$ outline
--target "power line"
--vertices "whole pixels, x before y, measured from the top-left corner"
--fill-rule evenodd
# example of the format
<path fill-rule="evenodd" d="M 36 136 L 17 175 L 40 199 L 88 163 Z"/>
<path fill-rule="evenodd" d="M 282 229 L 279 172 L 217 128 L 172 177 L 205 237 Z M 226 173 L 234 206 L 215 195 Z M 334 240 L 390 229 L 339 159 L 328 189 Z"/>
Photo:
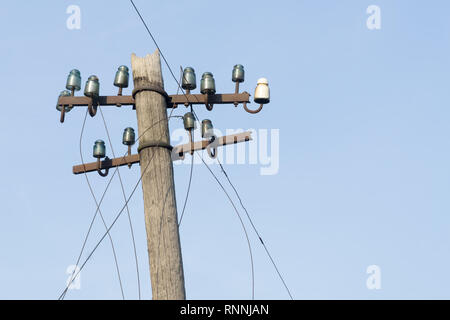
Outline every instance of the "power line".
<path fill-rule="evenodd" d="M 172 76 L 178 84 L 178 88 L 181 89 L 186 98 L 188 98 L 187 97 L 180 85 L 180 84 L 177 80 L 164 55 L 160 49 L 149 29 L 142 17 L 139 11 L 132 0 L 130 1 L 141 19 L 149 34 L 157 47 L 167 66 Z M 191 171 L 189 185 L 186 198 L 185 201 L 184 207 L 185 207 L 188 199 L 189 191 L 192 178 L 192 169 Z M 85 242 L 82 249 L 83 250 L 91 229 L 93 222 L 92 220 L 92 222 L 85 240 Z M 103 118 L 108 137 L 110 141 L 111 147 L 112 147 L 111 141 L 109 135 L 105 120 Z M 122 180 L 121 182 L 122 190 L 124 194 L 124 191 Z M 64 296 L 67 291 L 67 287 L 63 294 Z M 130 218 L 129 212 L 127 206 L 127 211 Z M 119 178 L 121 181 L 120 172 L 119 174 Z M 135 256 L 137 259 L 136 250 L 135 252 Z M 98 204 L 97 209 L 98 210 L 99 209 L 99 205 Z M 70 284 L 73 280 L 73 277 L 70 282 Z M 134 248 L 135 248 L 135 245 L 133 240 Z M 170 115 L 172 115 L 173 109 L 172 110 L 172 111 Z M 79 256 L 81 257 L 82 252 Z M 145 130 L 146 132 L 149 128 Z M 119 168 L 116 168 L 116 172 L 117 170 Z M 79 262 L 78 260 L 77 264 L 77 266 Z M 102 113 L 102 117 L 103 117 L 103 113 L 101 112 Z M 192 106 L 191 104 L 191 108 L 192 110 Z M 83 165 L 84 167 L 84 163 L 83 161 Z M 94 214 L 94 218 L 95 220 L 95 216 Z M 134 238 L 132 234 L 133 239 L 135 239 Z M 106 189 L 105 192 L 106 194 Z M 139 278 L 138 281 L 139 283 Z M 133 234 L 133 230 L 132 233 Z"/>
<path fill-rule="evenodd" d="M 178 89 L 181 90 L 182 93 L 186 99 L 189 104 L 189 99 L 182 87 L 180 83 L 177 79 L 162 51 L 159 46 L 155 38 L 151 32 L 147 24 L 143 18 L 139 10 L 135 5 L 133 0 L 130 0 L 131 3 L 143 24 L 159 52 L 165 63 L 172 77 L 177 84 Z M 190 104 L 191 110 L 198 121 L 199 119 L 193 109 L 192 104 Z M 198 97 L 194 96 L 196 99 L 198 103 Z"/>
<path fill-rule="evenodd" d="M 77 259 L 76 265 L 78 265 L 80 260 L 89 236 L 95 220 L 97 214 L 105 196 L 114 177 L 118 170 L 117 166 L 108 182 L 106 187 L 98 204 L 96 210 L 92 219 L 86 235 L 79 255 Z M 161 119 L 150 126 L 138 137 L 136 141 L 139 141 L 140 137 L 144 134 L 155 125 L 162 121 Z M 180 116 L 171 116 L 167 119 L 176 118 L 183 118 Z M 126 153 L 125 155 L 122 157 L 125 157 Z"/>
<path fill-rule="evenodd" d="M 286 283 L 277 266 L 261 236 L 254 224 L 246 208 L 243 203 L 242 199 L 237 190 L 231 181 L 228 175 L 220 162 L 218 158 L 217 157 L 217 162 L 219 163 L 221 170 L 230 184 L 239 200 L 240 203 L 246 214 L 249 221 L 265 250 L 275 269 L 285 288 L 291 299 L 294 300 L 292 295 Z"/>
<path fill-rule="evenodd" d="M 233 201 L 221 182 L 220 181 L 211 169 L 206 163 L 203 158 L 198 155 L 198 152 L 197 154 L 212 175 L 223 191 L 233 207 L 240 221 L 242 227 L 244 231 L 247 242 L 249 249 L 250 258 L 251 262 L 251 266 L 252 286 L 252 298 L 254 301 L 255 295 L 255 285 L 254 270 L 254 266 L 252 250 L 251 245 L 245 225 Z"/>
<path fill-rule="evenodd" d="M 151 38 L 159 52 L 165 63 L 172 77 L 177 84 L 177 95 L 180 89 L 186 98 L 189 103 L 189 99 L 182 87 L 180 83 L 182 83 L 175 76 L 173 71 L 158 44 L 156 40 L 142 16 L 139 10 L 135 4 L 133 0 L 130 0 L 131 3 Z M 190 171 L 190 175 L 187 192 L 183 207 L 182 213 L 180 217 L 179 226 L 180 226 L 183 218 L 190 191 L 192 179 L 193 171 L 193 156 Z M 192 104 L 190 104 L 191 111 L 196 119 L 199 120 L 199 119 L 194 110 Z M 181 66 L 181 73 L 183 77 L 183 69 Z"/>
<path fill-rule="evenodd" d="M 138 261 L 136 245 L 135 240 L 133 227 L 130 213 L 128 205 L 126 205 L 126 208 L 129 224 L 133 247 L 135 262 L 137 278 L 138 290 L 138 294 L 139 300 L 141 299 L 141 295 L 140 278 Z M 109 142 L 114 159 L 115 158 L 115 154 L 111 140 L 107 124 L 104 115 L 100 106 L 99 107 L 100 113 L 102 118 Z M 126 200 L 126 195 L 124 187 L 120 173 L 120 170 L 118 166 L 117 170 L 120 183 L 122 192 L 124 199 L 125 202 Z"/>
<path fill-rule="evenodd" d="M 80 267 L 77 273 L 72 279 L 67 286 L 61 295 L 59 299 L 65 294 L 73 281 L 83 269 L 86 264 L 90 259 L 97 249 L 102 242 L 109 233 L 112 228 L 115 224 L 121 215 L 136 190 L 141 180 L 143 175 L 148 167 L 149 166 L 147 166 L 144 171 L 140 178 L 133 189 L 125 204 L 119 212 L 106 232 L 97 243 L 92 250 L 83 263 Z"/>
<path fill-rule="evenodd" d="M 116 169 L 111 176 L 99 202 L 93 218 L 92 218 L 86 235 L 84 239 L 82 247 L 79 255 L 77 259 L 76 265 L 78 266 L 79 263 L 86 244 L 94 222 L 97 214 L 99 210 L 99 207 L 102 203 L 108 189 L 117 171 L 117 167 Z M 62 297 L 63 299 L 65 296 L 65 292 Z M 74 273 L 73 271 L 72 276 L 72 278 Z"/>
<path fill-rule="evenodd" d="M 84 173 L 90 192 L 96 204 L 97 208 L 88 230 L 79 255 L 76 264 L 77 267 L 80 260 L 86 244 L 94 222 L 96 217 L 97 213 L 100 213 L 101 219 L 106 229 L 107 229 L 107 225 L 102 213 L 100 209 L 100 203 L 98 203 L 94 193 L 88 177 L 86 173 Z M 122 282 L 121 280 L 120 271 L 115 250 L 115 247 L 111 236 L 108 232 L 108 236 L 112 247 L 113 255 L 114 259 L 119 282 L 122 296 L 123 299 L 125 299 Z M 85 127 L 87 118 L 88 110 L 86 110 L 85 116 L 83 121 L 81 133 L 80 132 L 79 146 L 80 156 L 83 166 L 85 165 L 81 147 L 82 143 L 82 139 L 84 132 Z M 113 175 L 108 183 L 107 187 L 108 188 L 112 180 L 114 175 Z M 64 299 L 67 291 L 65 291 L 63 295 L 60 299 Z M 103 200 L 104 195 L 106 194 L 106 189 L 101 199 Z M 73 277 L 75 270 L 72 272 L 72 276 Z M 72 278 L 71 283 L 75 279 Z"/>
<path fill-rule="evenodd" d="M 173 71 L 158 44 L 156 40 L 142 16 L 139 10 L 135 4 L 133 0 L 130 0 L 131 3 L 151 38 L 159 52 L 165 63 L 172 77 L 177 84 L 177 95 L 180 89 L 181 91 L 189 103 L 189 99 L 182 87 L 180 83 L 175 76 Z M 181 216 L 180 217 L 179 225 L 181 225 L 189 195 L 192 180 L 193 164 L 193 159 L 192 160 L 190 174 L 187 192 Z M 193 108 L 192 104 L 190 104 L 191 112 L 195 115 L 193 116 L 199 120 Z M 183 74 L 183 68 L 180 73 Z"/>
<path fill-rule="evenodd" d="M 108 233 L 108 237 L 110 241 L 112 249 L 115 265 L 120 288 L 123 301 L 125 298 L 122 281 L 121 279 L 119 266 L 116 252 L 114 243 L 111 234 Z M 96 205 L 99 209 L 98 212 L 100 215 L 103 224 L 105 228 L 106 229 L 107 229 L 107 225 L 103 215 L 101 211 L 91 185 L 88 177 L 86 173 L 84 173 L 90 191 Z M 84 160 L 81 149 L 81 144 L 85 126 L 86 122 L 87 114 L 89 112 L 86 112 L 85 117 L 83 123 L 82 131 L 80 135 L 80 145 L 79 143 L 81 162 L 82 160 L 83 166 L 84 164 Z"/>
<path fill-rule="evenodd" d="M 238 211 L 231 198 L 223 186 L 202 158 L 203 163 L 205 164 L 221 187 L 227 196 L 236 212 L 238 216 L 245 233 L 249 247 L 250 252 L 250 256 L 252 271 L 252 296 L 254 299 L 254 271 L 253 258 L 251 250 L 251 246 L 248 235 L 247 231 Z M 139 183 L 142 179 L 142 177 L 151 162 L 152 157 L 143 172 L 139 180 L 128 199 L 125 203 L 125 205 L 119 213 L 106 233 L 97 244 L 94 249 L 89 255 L 77 273 L 78 274 L 88 261 L 92 255 L 106 236 L 109 235 L 109 230 L 111 229 L 118 219 L 134 193 Z M 180 84 L 175 77 L 164 55 L 160 49 L 155 39 L 151 33 L 142 16 L 132 0 L 130 0 L 133 6 L 138 14 L 149 34 L 152 39 L 157 47 L 171 74 L 174 79 L 178 84 L 179 89 L 180 88 Z M 182 91 L 188 102 L 189 102 L 188 98 L 184 92 L 182 88 L 181 89 Z M 191 109 L 198 120 L 198 118 L 194 112 L 191 103 Z M 191 171 L 190 181 L 192 178 L 192 169 Z M 189 194 L 190 183 L 189 182 L 188 193 Z M 186 206 L 187 198 L 186 196 L 185 204 Z M 71 282 L 74 280 L 72 278 Z"/>
<path fill-rule="evenodd" d="M 193 171 L 194 158 L 192 154 L 191 156 L 191 159 L 190 174 L 187 191 L 186 196 L 183 207 L 181 216 L 179 221 L 178 226 L 182 226 L 181 225 L 185 211 L 191 187 Z"/>
<path fill-rule="evenodd" d="M 140 12 L 134 3 L 133 0 L 130 0 L 130 1 L 138 15 L 147 31 L 153 41 L 170 72 L 175 81 L 178 85 L 184 95 L 186 96 L 186 95 L 181 87 L 181 86 L 174 74 L 164 55 L 150 30 L 142 16 Z"/>
<path fill-rule="evenodd" d="M 147 165 L 142 172 L 140 177 L 127 200 L 124 205 L 115 218 L 113 222 L 107 230 L 106 232 L 97 243 L 94 248 L 89 254 L 79 269 L 76 275 L 72 275 L 71 279 L 59 297 L 58 300 L 62 299 L 65 295 L 73 281 L 74 281 L 95 252 L 104 239 L 109 233 L 111 229 L 115 224 L 121 215 L 130 200 L 134 194 L 138 186 L 142 179 L 150 164 L 153 159 L 154 155 L 149 161 Z M 137 143 L 140 139 L 146 132 L 165 119 L 160 119 L 153 123 L 146 129 L 140 134 L 136 140 Z M 174 109 L 172 109 L 167 120 L 169 120 L 173 117 L 174 118 L 180 116 L 172 116 Z M 86 237 L 83 247 L 84 248 L 88 236 L 93 223 L 92 220 L 91 226 Z M 98 204 L 96 211 L 97 213 L 99 209 L 99 205 Z M 109 186 L 109 183 L 104 193 L 105 194 Z M 123 157 L 125 159 L 127 152 Z M 116 167 L 117 172 L 118 167 Z M 110 183 L 112 179 L 111 176 Z M 77 266 L 79 262 L 78 259 Z M 81 253 L 79 258 L 80 260 Z"/>

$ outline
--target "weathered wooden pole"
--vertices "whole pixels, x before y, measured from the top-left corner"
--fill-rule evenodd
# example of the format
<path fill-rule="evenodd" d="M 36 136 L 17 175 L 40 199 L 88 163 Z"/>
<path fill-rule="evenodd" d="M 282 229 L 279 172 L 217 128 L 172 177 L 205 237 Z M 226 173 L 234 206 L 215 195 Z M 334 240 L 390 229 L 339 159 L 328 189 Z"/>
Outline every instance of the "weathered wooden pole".
<path fill-rule="evenodd" d="M 153 300 L 185 300 L 185 290 L 181 248 L 179 234 L 172 160 L 171 155 L 166 102 L 163 92 L 164 88 L 161 69 L 160 55 L 157 50 L 155 53 L 142 58 L 132 54 L 131 61 L 133 73 L 135 101 L 139 136 L 139 151 L 142 179 L 146 228 Z"/>

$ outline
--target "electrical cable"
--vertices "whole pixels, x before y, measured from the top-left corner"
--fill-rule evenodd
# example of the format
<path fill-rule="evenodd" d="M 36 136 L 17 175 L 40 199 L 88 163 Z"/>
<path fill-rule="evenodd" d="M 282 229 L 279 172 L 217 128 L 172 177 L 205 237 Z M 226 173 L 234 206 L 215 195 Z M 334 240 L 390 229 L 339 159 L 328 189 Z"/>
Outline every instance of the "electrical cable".
<path fill-rule="evenodd" d="M 164 197 L 164 201 L 162 206 L 160 219 L 159 222 L 159 230 L 158 234 L 159 234 L 157 246 L 158 250 L 157 249 L 158 256 L 152 258 L 157 259 L 159 259 L 159 255 L 161 252 L 161 248 L 160 246 L 163 241 L 164 243 L 164 233 L 162 232 L 163 228 L 163 222 L 167 223 L 168 220 L 164 218 L 164 211 L 170 190 L 170 188 L 169 187 Z M 186 194 L 185 201 L 184 201 L 182 217 L 185 211 L 186 205 L 188 200 L 190 188 L 192 180 L 192 176 L 193 168 L 191 167 L 190 177 Z M 159 264 L 157 264 L 155 279 L 160 279 L 159 277 L 160 267 L 159 269 Z M 182 79 L 183 73 L 183 69 L 180 65 L 180 82 Z M 178 95 L 179 91 L 180 87 L 178 87 L 177 92 Z M 168 299 L 170 297 L 164 297 Z M 179 223 L 177 226 L 179 227 Z M 185 117 L 180 117 L 183 118 Z"/>
<path fill-rule="evenodd" d="M 94 222 L 97 213 L 100 213 L 100 216 L 106 230 L 107 230 L 107 225 L 102 213 L 100 209 L 100 205 L 97 200 L 94 193 L 88 177 L 85 171 L 84 175 L 89 188 L 91 194 L 97 207 L 96 213 L 95 213 L 82 246 L 82 248 L 78 257 L 77 262 L 75 265 L 78 266 L 80 260 L 86 244 L 88 238 Z M 125 299 L 123 288 L 123 285 L 121 280 L 120 271 L 113 241 L 112 237 L 109 233 L 108 235 L 111 245 L 117 274 L 120 286 L 121 293 L 122 295 L 122 299 Z M 83 166 L 85 166 L 84 158 L 83 158 L 81 146 L 82 144 L 82 139 L 84 132 L 85 127 L 87 118 L 88 110 L 86 110 L 79 141 L 79 148 L 81 161 Z M 71 276 L 71 283 L 76 278 L 73 278 L 75 268 Z M 108 183 L 108 187 L 112 180 L 113 175 Z M 67 291 L 66 291 L 61 299 L 64 299 Z M 102 201 L 105 194 L 105 192 L 102 196 Z"/>
<path fill-rule="evenodd" d="M 134 253 L 135 262 L 137 278 L 138 291 L 138 295 L 140 301 L 141 299 L 141 293 L 140 280 L 139 267 L 137 253 L 135 238 L 134 233 L 131 217 L 128 205 L 126 205 L 126 208 L 129 224 L 133 247 Z M 115 158 L 115 154 L 109 132 L 108 128 L 104 115 L 100 106 L 99 107 L 100 112 L 104 125 L 105 129 L 111 149 L 114 158 Z M 117 167 L 117 171 L 124 199 L 125 202 L 127 199 L 122 179 L 120 174 L 120 170 L 118 165 Z"/>
<path fill-rule="evenodd" d="M 177 84 L 178 88 L 182 93 L 186 99 L 186 101 L 190 104 L 191 110 L 191 111 L 194 115 L 194 116 L 199 122 L 199 119 L 193 109 L 192 105 L 189 100 L 189 98 L 186 94 L 180 83 L 177 79 L 173 72 L 171 67 L 160 48 L 156 40 L 150 30 L 147 24 L 143 18 L 139 10 L 135 4 L 133 0 L 130 0 L 131 3 L 143 24 L 155 45 L 164 61 L 172 77 Z M 195 99 L 196 98 L 197 102 L 199 102 L 198 98 L 194 95 Z"/>
<path fill-rule="evenodd" d="M 125 209 L 126 206 L 131 199 L 148 168 L 153 159 L 154 154 L 149 161 L 147 165 L 142 172 L 140 177 L 127 200 L 124 205 L 115 218 L 113 222 L 107 230 L 106 232 L 97 243 L 86 258 L 81 266 L 78 270 L 75 276 L 72 276 L 69 282 L 59 297 L 58 300 L 65 296 L 65 295 L 73 281 L 75 280 L 86 264 L 90 259 L 100 245 L 111 229 L 115 224 Z M 142 136 L 149 130 L 162 121 L 167 120 L 165 119 L 161 119 L 156 121 L 141 133 L 136 140 L 136 142 L 139 141 Z M 172 116 L 174 109 L 172 109 L 168 118 L 167 121 L 174 117 L 180 117 L 178 116 Z M 124 159 L 127 153 L 125 153 L 123 157 Z M 97 207 L 97 212 L 99 209 L 99 204 Z M 92 227 L 93 222 L 92 220 L 91 225 Z M 87 240 L 86 236 L 85 243 Z M 88 234 L 89 236 L 90 228 Z M 104 193 L 106 193 L 106 189 Z"/>
<path fill-rule="evenodd" d="M 245 226 L 239 213 L 231 198 L 221 183 L 206 163 L 202 157 L 201 159 L 222 189 L 230 201 L 238 216 L 245 233 L 250 253 L 252 273 L 252 297 L 254 300 L 254 267 L 250 241 Z M 126 202 L 125 205 L 118 214 L 104 236 L 100 240 L 86 259 L 74 278 L 72 278 L 62 295 L 66 292 L 71 283 L 81 271 L 95 251 L 114 225 L 124 210 L 135 191 L 153 158 L 152 157 L 143 172 L 138 182 Z M 179 88 L 181 89 L 188 102 L 190 101 L 174 75 L 165 57 L 139 11 L 132 0 L 130 1 L 140 18 L 160 53 L 172 76 L 177 83 Z M 250 218 L 248 213 L 242 203 L 242 200 L 226 174 L 221 164 L 220 165 L 229 182 L 232 186 L 238 197 L 253 227 L 265 249 L 283 283 L 292 299 L 292 296 L 283 279 L 276 265 L 263 241 Z M 185 207 L 189 193 L 190 186 L 190 182 L 184 206 Z M 196 118 L 198 118 L 193 109 L 192 104 L 190 104 L 191 110 Z M 192 168 L 191 171 L 190 181 L 192 178 Z"/>
<path fill-rule="evenodd" d="M 198 153 L 197 154 L 212 175 L 223 191 L 233 207 L 240 221 L 242 227 L 244 231 L 247 242 L 249 249 L 250 258 L 251 262 L 251 266 L 252 286 L 252 300 L 254 300 L 255 296 L 255 287 L 254 266 L 253 257 L 251 245 L 249 237 L 244 223 L 233 201 L 223 185 L 218 178 L 204 160 L 203 157 L 199 156 Z"/>
<path fill-rule="evenodd" d="M 92 218 L 86 235 L 79 255 L 77 259 L 76 265 L 78 266 L 80 260 L 86 244 L 90 233 L 94 223 L 96 215 L 97 215 L 99 207 L 102 203 L 108 189 L 117 171 L 117 169 L 116 169 L 111 176 L 99 202 L 99 204 L 93 218 Z M 75 280 L 73 277 L 74 272 L 73 271 L 71 281 Z M 65 293 L 64 295 L 62 298 L 66 297 L 65 296 Z"/>
<path fill-rule="evenodd" d="M 154 37 L 147 24 L 143 18 L 139 10 L 135 5 L 133 0 L 130 1 L 139 17 L 147 31 L 154 43 L 160 54 L 169 70 L 170 74 L 177 84 L 177 95 L 180 89 L 181 91 L 190 105 L 191 112 L 192 112 L 195 118 L 199 121 L 199 119 L 195 112 L 191 103 L 189 103 L 189 99 L 182 87 L 180 83 L 175 76 L 168 62 Z M 193 164 L 193 160 L 192 158 L 191 166 L 190 177 L 185 201 L 183 207 L 182 213 L 180 217 L 179 226 L 181 225 L 189 195 L 192 180 Z"/>
<path fill-rule="evenodd" d="M 65 289 L 61 295 L 59 299 L 63 296 L 68 289 L 72 282 L 84 268 L 87 262 L 88 262 L 99 246 L 108 234 L 119 218 L 124 210 L 126 206 L 131 199 L 140 183 L 144 173 L 145 173 L 151 161 L 149 161 L 148 165 L 147 165 L 138 181 L 132 191 L 125 204 L 116 216 L 109 228 L 108 228 L 106 232 L 100 239 L 94 247 L 78 270 L 77 274 L 74 276 Z"/>
<path fill-rule="evenodd" d="M 217 162 L 219 163 L 221 170 L 225 176 L 228 181 L 230 185 L 233 189 L 242 207 L 246 214 L 248 219 L 250 222 L 252 227 L 264 248 L 277 273 L 285 288 L 291 299 L 291 300 L 295 300 L 294 299 L 286 283 L 277 266 L 261 236 L 254 224 L 246 208 L 243 203 L 242 199 L 237 190 L 231 181 L 229 177 L 224 168 L 220 162 L 218 158 L 217 157 Z"/>
<path fill-rule="evenodd" d="M 110 178 L 105 189 L 99 202 L 93 217 L 91 221 L 81 249 L 81 251 L 77 259 L 76 265 L 78 265 L 80 260 L 89 236 L 95 220 L 97 214 L 109 187 L 110 186 L 113 179 L 118 170 L 117 166 Z M 155 125 L 161 121 L 161 120 L 154 123 L 141 134 L 145 133 Z M 180 116 L 172 116 L 168 119 L 175 118 L 183 118 Z M 123 158 L 125 158 L 126 154 L 124 154 Z M 75 280 L 72 276 L 72 281 Z M 138 137 L 137 142 L 139 139 Z"/>
<path fill-rule="evenodd" d="M 193 172 L 193 170 L 194 158 L 192 154 L 191 159 L 190 174 L 188 186 L 186 196 L 183 207 L 179 222 L 178 221 L 178 226 L 180 227 L 182 222 L 186 207 L 191 187 Z"/>
<path fill-rule="evenodd" d="M 180 84 L 174 74 L 164 55 L 154 37 L 146 23 L 142 16 L 140 12 L 134 3 L 133 0 L 130 0 L 130 1 L 138 15 L 147 31 L 154 43 L 164 61 L 168 68 L 171 74 L 175 81 L 176 83 L 177 81 L 178 86 L 181 90 L 185 96 L 187 99 L 187 97 L 183 89 L 182 89 Z"/>

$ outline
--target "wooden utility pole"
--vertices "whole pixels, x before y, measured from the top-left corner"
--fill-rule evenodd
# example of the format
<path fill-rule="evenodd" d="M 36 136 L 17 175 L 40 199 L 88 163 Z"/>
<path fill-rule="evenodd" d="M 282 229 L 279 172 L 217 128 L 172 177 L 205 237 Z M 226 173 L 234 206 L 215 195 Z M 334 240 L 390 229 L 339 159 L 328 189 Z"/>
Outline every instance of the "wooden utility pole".
<path fill-rule="evenodd" d="M 145 216 L 145 221 L 147 237 L 153 300 L 185 300 L 185 288 L 181 249 L 179 234 L 173 168 L 170 148 L 164 147 L 170 145 L 169 128 L 168 129 L 166 98 L 160 93 L 150 88 L 164 88 L 161 69 L 160 56 L 158 50 L 154 54 L 141 58 L 133 54 L 131 58 L 135 91 L 135 102 L 137 117 L 138 130 L 140 138 L 140 159 Z"/>
<path fill-rule="evenodd" d="M 127 165 L 131 168 L 132 164 L 140 163 L 141 169 L 147 239 L 153 300 L 185 300 L 185 290 L 181 248 L 179 234 L 172 161 L 184 159 L 184 154 L 207 149 L 214 143 L 214 148 L 252 140 L 250 132 L 203 140 L 192 143 L 170 147 L 167 108 L 175 108 L 179 106 L 205 105 L 210 112 L 214 105 L 243 105 L 244 110 L 252 114 L 260 112 L 264 104 L 269 103 L 269 88 L 265 79 L 260 79 L 255 94 L 255 101 L 261 105 L 257 110 L 251 110 L 247 106 L 250 101 L 250 94 L 246 92 L 239 93 L 239 83 L 244 82 L 244 71 L 241 65 L 234 66 L 232 81 L 236 82 L 235 92 L 226 94 L 215 93 L 215 84 L 210 72 L 209 80 L 201 83 L 202 90 L 200 94 L 192 94 L 188 88 L 195 85 L 195 71 L 190 67 L 190 82 L 183 87 L 187 91 L 182 94 L 168 95 L 164 90 L 161 68 L 160 55 L 157 50 L 154 54 L 141 58 L 133 54 L 131 58 L 134 84 L 133 94 L 129 96 L 122 95 L 122 88 L 128 88 L 128 67 L 120 66 L 113 84 L 120 89 L 118 95 L 100 96 L 98 78 L 93 76 L 88 79 L 85 90 L 85 96 L 77 96 L 73 94 L 81 88 L 81 78 L 79 70 L 72 70 L 68 77 L 65 89 L 58 98 L 57 109 L 61 112 L 60 121 L 64 123 L 65 113 L 76 107 L 87 107 L 92 118 L 96 115 L 98 106 L 131 106 L 136 109 L 139 138 L 138 153 L 111 159 L 106 157 L 103 149 L 103 162 L 96 154 L 97 161 L 74 166 L 73 173 L 78 174 L 96 171 L 104 178 L 108 175 L 109 169 Z"/>

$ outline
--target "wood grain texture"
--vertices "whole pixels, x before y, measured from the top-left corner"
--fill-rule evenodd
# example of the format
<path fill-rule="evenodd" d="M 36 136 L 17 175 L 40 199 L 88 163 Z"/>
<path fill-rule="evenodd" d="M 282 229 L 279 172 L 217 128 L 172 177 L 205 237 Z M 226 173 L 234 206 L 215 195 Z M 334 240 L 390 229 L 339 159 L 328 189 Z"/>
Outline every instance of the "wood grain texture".
<path fill-rule="evenodd" d="M 174 177 L 171 153 L 168 149 L 156 147 L 143 149 L 140 154 L 141 172 L 143 174 L 142 183 L 145 213 L 145 221 L 148 243 L 148 249 L 153 300 L 185 300 L 185 290 L 183 269 L 174 184 Z M 140 139 L 141 144 L 151 141 L 161 141 L 170 143 L 165 99 L 158 93 L 150 91 L 141 91 L 136 96 L 136 108 L 139 136 L 146 131 Z M 162 76 L 159 51 L 144 57 L 137 57 L 134 53 L 131 58 L 131 62 L 133 73 L 134 87 L 140 87 L 155 84 L 164 87 Z"/>

